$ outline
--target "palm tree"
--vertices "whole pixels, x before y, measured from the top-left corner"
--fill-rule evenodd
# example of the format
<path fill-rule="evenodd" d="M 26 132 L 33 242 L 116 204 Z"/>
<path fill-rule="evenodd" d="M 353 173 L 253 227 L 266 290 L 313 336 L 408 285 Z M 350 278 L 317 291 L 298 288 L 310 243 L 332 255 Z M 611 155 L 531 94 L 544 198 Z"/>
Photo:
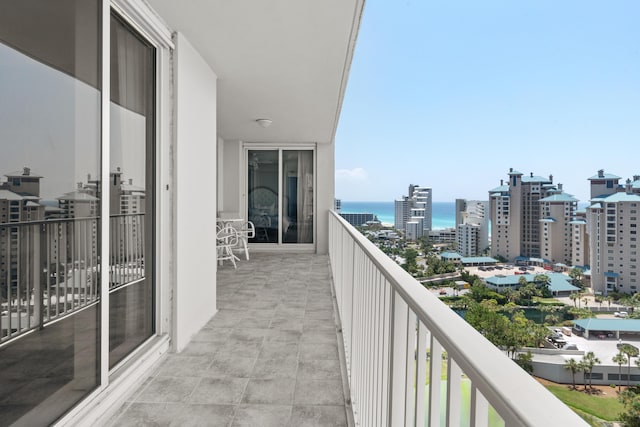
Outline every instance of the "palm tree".
<path fill-rule="evenodd" d="M 571 371 L 572 375 L 572 385 L 573 389 L 576 389 L 575 380 L 575 374 L 580 368 L 580 363 L 575 360 L 576 359 L 570 358 L 565 362 L 564 367 L 566 369 Z"/>
<path fill-rule="evenodd" d="M 574 285 L 577 286 L 582 287 L 583 285 L 582 279 L 583 275 L 583 271 L 578 268 L 574 268 L 570 270 L 569 275 L 573 280 L 572 280 Z"/>
<path fill-rule="evenodd" d="M 604 301 L 604 299 L 603 297 L 598 295 L 599 296 L 595 296 L 595 302 L 599 304 L 600 310 L 602 309 L 602 305 Z"/>
<path fill-rule="evenodd" d="M 534 281 L 539 288 L 542 296 L 548 296 L 549 294 L 549 288 L 550 280 L 551 280 L 549 276 L 545 274 L 536 274 L 534 277 Z"/>
<path fill-rule="evenodd" d="M 618 364 L 619 368 L 618 388 L 618 392 L 620 392 L 621 386 L 621 367 L 622 365 L 627 363 L 627 358 L 625 354 L 621 349 L 614 357 L 613 355 L 612 361 L 617 364 Z"/>
<path fill-rule="evenodd" d="M 639 353 L 639 352 L 638 348 L 629 344 L 624 344 L 620 347 L 620 351 L 624 353 L 627 357 L 628 359 L 627 384 L 628 388 L 630 384 L 630 372 L 631 358 L 633 357 L 637 357 Z"/>
<path fill-rule="evenodd" d="M 589 388 L 593 389 L 592 384 L 592 371 L 595 365 L 600 364 L 601 360 L 595 356 L 594 352 L 590 351 L 584 355 L 582 361 L 583 369 L 585 373 L 589 372 Z M 586 383 L 585 388 L 586 390 Z"/>
<path fill-rule="evenodd" d="M 613 300 L 613 297 L 609 295 L 608 294 L 605 298 L 605 300 L 606 300 L 608 304 L 608 308 L 610 309 L 612 300 Z"/>
<path fill-rule="evenodd" d="M 571 293 L 569 296 L 569 297 L 574 303 L 574 307 L 576 307 L 576 301 L 579 297 L 577 293 Z"/>

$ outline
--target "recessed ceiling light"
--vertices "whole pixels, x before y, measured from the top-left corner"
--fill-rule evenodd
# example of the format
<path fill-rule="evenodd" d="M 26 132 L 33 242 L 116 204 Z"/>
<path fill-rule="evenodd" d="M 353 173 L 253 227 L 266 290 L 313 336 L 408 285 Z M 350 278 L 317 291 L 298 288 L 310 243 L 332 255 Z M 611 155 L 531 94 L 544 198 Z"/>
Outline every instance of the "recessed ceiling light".
<path fill-rule="evenodd" d="M 256 121 L 260 126 L 264 128 L 268 128 L 272 123 L 272 121 L 273 120 L 264 118 L 262 119 L 257 119 Z"/>

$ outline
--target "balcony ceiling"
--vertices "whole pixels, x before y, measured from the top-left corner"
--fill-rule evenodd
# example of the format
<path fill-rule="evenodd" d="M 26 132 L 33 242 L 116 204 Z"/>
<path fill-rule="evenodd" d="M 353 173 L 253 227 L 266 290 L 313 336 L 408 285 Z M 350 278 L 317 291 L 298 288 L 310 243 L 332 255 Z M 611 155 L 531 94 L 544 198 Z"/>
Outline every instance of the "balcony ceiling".
<path fill-rule="evenodd" d="M 218 77 L 218 133 L 225 139 L 237 139 L 250 142 L 332 142 L 337 124 L 364 0 L 190 0 L 185 2 L 172 0 L 147 0 L 173 30 L 183 33 L 211 66 Z M 269 128 L 264 129 L 254 121 L 260 118 L 268 118 L 274 121 Z"/>

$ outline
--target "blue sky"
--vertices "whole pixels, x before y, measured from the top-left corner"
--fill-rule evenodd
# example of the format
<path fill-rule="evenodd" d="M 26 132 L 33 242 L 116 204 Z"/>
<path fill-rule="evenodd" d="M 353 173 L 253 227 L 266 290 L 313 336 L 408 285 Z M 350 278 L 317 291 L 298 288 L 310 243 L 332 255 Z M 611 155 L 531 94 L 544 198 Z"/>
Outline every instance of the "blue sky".
<path fill-rule="evenodd" d="M 627 179 L 640 172 L 640 1 L 541 0 L 501 1 L 409 0 L 405 1 L 367 0 L 336 137 L 336 198 L 352 201 L 390 201 L 406 193 L 409 182 L 432 187 L 434 201 L 452 201 L 456 198 L 487 199 L 489 190 L 506 178 L 510 167 L 526 174 L 553 175 L 555 183 L 563 183 L 565 191 L 586 202 L 589 190 L 587 179 L 601 169 Z"/>

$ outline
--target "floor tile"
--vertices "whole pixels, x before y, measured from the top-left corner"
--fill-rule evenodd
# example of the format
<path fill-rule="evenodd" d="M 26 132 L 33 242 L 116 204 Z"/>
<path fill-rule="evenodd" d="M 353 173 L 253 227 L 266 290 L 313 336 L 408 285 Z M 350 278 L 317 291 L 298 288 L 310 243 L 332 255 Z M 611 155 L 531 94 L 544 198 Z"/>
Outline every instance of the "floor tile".
<path fill-rule="evenodd" d="M 183 406 L 182 410 L 171 423 L 171 427 L 199 427 L 203 426 L 212 427 L 228 427 L 232 421 L 235 414 L 235 405 L 199 404 L 188 404 Z"/>
<path fill-rule="evenodd" d="M 299 346 L 299 357 L 301 360 L 334 359 L 338 359 L 338 349 L 337 342 L 331 343 L 314 343 L 302 342 Z"/>
<path fill-rule="evenodd" d="M 251 374 L 251 378 L 260 378 L 264 379 L 273 378 L 289 378 L 294 379 L 296 378 L 298 363 L 296 359 L 262 359 L 258 358 Z"/>
<path fill-rule="evenodd" d="M 289 426 L 292 427 L 340 427 L 347 426 L 347 420 L 344 406 L 294 406 L 292 412 L 291 418 Z"/>
<path fill-rule="evenodd" d="M 298 360 L 298 366 L 297 377 L 300 379 L 332 379 L 341 380 L 341 368 L 339 360 L 335 359 L 316 360 L 313 359 L 309 360 Z"/>
<path fill-rule="evenodd" d="M 342 426 L 347 424 L 342 387 L 341 368 L 338 356 L 338 339 L 342 337 L 336 331 L 328 257 L 310 254 L 257 254 L 252 254 L 250 261 L 240 260 L 237 271 L 226 265 L 218 270 L 217 313 L 195 336 L 182 353 L 168 355 L 122 409 L 122 415 L 113 418 L 111 425 L 172 426 Z"/>
<path fill-rule="evenodd" d="M 200 382 L 189 399 L 189 403 L 194 404 L 235 404 L 239 403 L 247 385 L 248 379 L 232 378 L 202 378 Z"/>
<path fill-rule="evenodd" d="M 288 425 L 292 410 L 292 407 L 287 405 L 258 405 L 242 404 L 237 407 L 234 419 L 233 418 L 232 427 L 279 427 Z"/>
<path fill-rule="evenodd" d="M 242 400 L 243 403 L 276 404 L 291 405 L 293 398 L 296 379 L 252 379 L 249 382 Z"/>
<path fill-rule="evenodd" d="M 116 427 L 151 426 L 170 426 L 173 420 L 177 420 L 183 410 L 184 404 L 180 403 L 141 403 L 135 402 L 128 406 L 127 410 L 113 420 L 110 426 Z"/>
<path fill-rule="evenodd" d="M 266 341 L 263 345 L 258 357 L 260 359 L 298 359 L 298 342 L 292 342 Z"/>
<path fill-rule="evenodd" d="M 296 389 L 294 397 L 294 404 L 299 405 L 344 405 L 344 397 L 342 389 L 342 381 L 340 380 L 299 379 L 296 385 Z"/>
<path fill-rule="evenodd" d="M 251 376 L 256 360 L 255 358 L 249 358 L 219 353 L 213 359 L 209 366 L 200 375 L 204 377 L 213 378 L 217 377 L 248 378 Z"/>

